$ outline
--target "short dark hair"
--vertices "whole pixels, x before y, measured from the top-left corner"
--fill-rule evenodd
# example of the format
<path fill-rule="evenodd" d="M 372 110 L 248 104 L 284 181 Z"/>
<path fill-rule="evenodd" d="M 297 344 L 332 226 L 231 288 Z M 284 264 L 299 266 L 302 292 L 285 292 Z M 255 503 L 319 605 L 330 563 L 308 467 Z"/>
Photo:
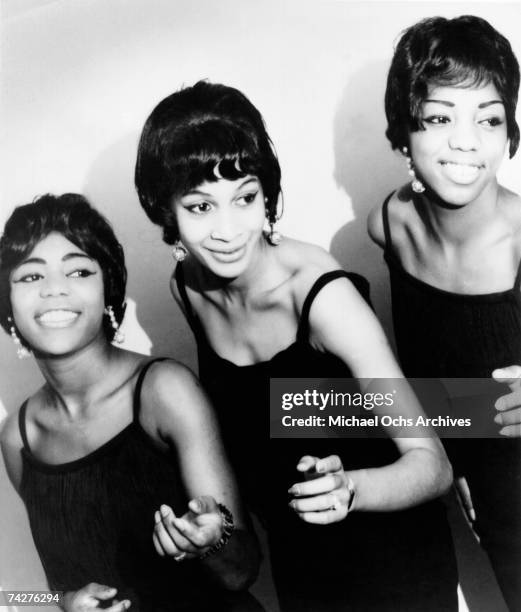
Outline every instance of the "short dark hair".
<path fill-rule="evenodd" d="M 452 19 L 439 17 L 427 18 L 406 29 L 397 44 L 388 77 L 385 98 L 385 107 L 388 124 L 386 134 L 394 150 L 408 145 L 408 133 L 424 129 L 421 120 L 421 103 L 427 97 L 429 85 L 474 87 L 492 83 L 496 88 L 506 110 L 507 132 L 510 143 L 510 158 L 514 155 L 519 145 L 520 133 L 515 117 L 520 79 L 519 65 L 507 39 L 493 28 L 486 20 L 475 16 L 467 15 Z"/>
<path fill-rule="evenodd" d="M 123 248 L 116 238 L 110 224 L 82 195 L 67 193 L 60 196 L 47 194 L 36 199 L 31 203 L 17 207 L 7 221 L 0 242 L 0 324 L 9 334 L 10 326 L 7 319 L 11 314 L 10 291 L 10 274 L 31 252 L 39 242 L 52 232 L 57 232 L 98 262 L 103 274 L 105 305 L 112 305 L 115 316 L 118 323 L 122 321 L 125 309 L 124 301 L 127 276 Z M 104 317 L 104 332 L 110 342 L 116 334 L 107 317 Z"/>
<path fill-rule="evenodd" d="M 213 168 L 218 167 L 219 173 L 224 179 L 235 180 L 249 174 L 256 176 L 261 183 L 266 200 L 265 207 L 269 222 L 274 223 L 277 218 L 277 204 L 280 191 L 280 167 L 271 141 L 260 113 L 244 94 L 235 88 L 200 80 L 193 86 L 183 88 L 164 99 L 154 109 L 145 124 L 139 143 L 135 174 L 135 183 L 140 202 L 150 219 L 163 228 L 163 239 L 168 244 L 173 244 L 178 238 L 178 230 L 171 198 L 181 196 L 203 182 L 218 180 Z"/>

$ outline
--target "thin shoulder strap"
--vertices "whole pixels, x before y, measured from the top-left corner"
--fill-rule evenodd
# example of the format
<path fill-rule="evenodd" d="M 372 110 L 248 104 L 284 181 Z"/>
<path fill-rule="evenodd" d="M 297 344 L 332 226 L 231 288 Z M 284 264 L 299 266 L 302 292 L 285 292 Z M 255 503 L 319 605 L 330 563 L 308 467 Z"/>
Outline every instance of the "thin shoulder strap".
<path fill-rule="evenodd" d="M 391 192 L 386 198 L 382 206 L 382 218 L 384 234 L 385 243 L 385 247 L 391 251 L 393 247 L 390 227 L 389 216 L 389 203 L 394 193 L 395 192 Z"/>
<path fill-rule="evenodd" d="M 521 261 L 520 261 L 517 272 L 514 284 L 514 291 L 518 293 L 521 289 Z"/>
<path fill-rule="evenodd" d="M 30 453 L 30 448 L 27 435 L 26 426 L 26 412 L 27 408 L 28 400 L 25 400 L 21 407 L 20 407 L 18 419 L 19 423 L 19 429 L 23 444 L 23 447 Z"/>
<path fill-rule="evenodd" d="M 178 263 L 175 272 L 175 278 L 177 287 L 183 303 L 184 304 L 187 320 L 192 330 L 197 337 L 200 331 L 200 324 L 196 314 L 192 307 L 186 291 L 184 271 L 182 263 Z"/>
<path fill-rule="evenodd" d="M 154 363 L 166 360 L 168 358 L 164 357 L 162 358 L 155 358 L 147 362 L 142 368 L 138 376 L 135 387 L 133 397 L 133 421 L 137 422 L 139 417 L 141 404 L 141 391 L 145 376 L 149 369 Z"/>
<path fill-rule="evenodd" d="M 335 270 L 325 273 L 317 278 L 306 297 L 302 309 L 297 334 L 297 342 L 307 342 L 309 335 L 309 313 L 314 300 L 317 295 L 325 285 L 339 278 L 346 278 L 351 281 L 362 296 L 371 307 L 369 293 L 370 293 L 368 280 L 358 274 L 341 270 Z"/>

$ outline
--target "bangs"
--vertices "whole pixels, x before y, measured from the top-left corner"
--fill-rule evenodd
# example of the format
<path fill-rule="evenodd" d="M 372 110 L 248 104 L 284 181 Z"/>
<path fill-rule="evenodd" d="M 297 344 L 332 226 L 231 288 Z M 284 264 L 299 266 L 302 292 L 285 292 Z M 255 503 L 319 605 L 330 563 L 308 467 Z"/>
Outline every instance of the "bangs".
<path fill-rule="evenodd" d="M 175 144 L 170 151 L 168 157 L 173 162 L 168 165 L 168 174 L 174 179 L 169 190 L 173 196 L 182 196 L 204 182 L 214 182 L 221 178 L 234 181 L 247 175 L 259 176 L 262 172 L 263 162 L 263 157 L 258 144 L 252 136 L 239 126 L 217 119 L 208 119 L 191 127 L 185 134 L 185 138 Z"/>

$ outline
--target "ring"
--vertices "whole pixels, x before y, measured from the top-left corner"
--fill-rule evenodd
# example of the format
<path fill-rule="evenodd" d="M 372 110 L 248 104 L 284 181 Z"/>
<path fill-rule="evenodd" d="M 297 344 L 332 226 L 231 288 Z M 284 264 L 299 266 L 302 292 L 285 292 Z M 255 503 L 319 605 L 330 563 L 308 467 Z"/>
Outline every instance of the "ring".
<path fill-rule="evenodd" d="M 185 552 L 183 552 L 177 555 L 174 555 L 174 560 L 178 562 L 183 560 L 186 556 L 187 553 Z"/>

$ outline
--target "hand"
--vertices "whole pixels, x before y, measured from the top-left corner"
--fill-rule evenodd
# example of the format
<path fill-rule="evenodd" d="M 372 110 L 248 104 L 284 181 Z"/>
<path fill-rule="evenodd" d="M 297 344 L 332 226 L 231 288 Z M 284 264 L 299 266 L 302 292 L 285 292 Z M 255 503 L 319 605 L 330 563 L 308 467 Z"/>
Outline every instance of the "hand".
<path fill-rule="evenodd" d="M 498 382 L 507 384 L 510 389 L 510 393 L 502 396 L 496 401 L 495 406 L 498 413 L 494 419 L 495 422 L 503 426 L 499 433 L 508 437 L 521 437 L 521 365 L 511 365 L 513 366 L 494 370 L 491 376 Z"/>
<path fill-rule="evenodd" d="M 327 524 L 343 520 L 351 509 L 354 491 L 352 482 L 345 472 L 340 458 L 335 455 L 320 459 L 310 456 L 305 456 L 300 459 L 296 469 L 304 475 L 305 481 L 294 484 L 288 491 L 293 497 L 289 505 L 303 521 L 316 524 Z"/>
<path fill-rule="evenodd" d="M 173 556 L 176 561 L 200 557 L 219 541 L 223 532 L 223 519 L 215 499 L 210 496 L 201 496 L 190 501 L 188 505 L 189 510 L 181 518 L 177 517 L 169 506 L 163 505 L 155 514 L 155 524 L 153 536 L 154 547 L 160 556 Z"/>
<path fill-rule="evenodd" d="M 78 591 L 66 593 L 64 597 L 63 609 L 67 612 L 87 612 L 97 609 L 101 609 L 100 603 L 113 600 L 111 607 L 102 606 L 108 612 L 122 612 L 131 606 L 130 600 L 124 600 L 120 602 L 114 599 L 118 589 L 96 583 L 90 583 Z"/>
<path fill-rule="evenodd" d="M 476 519 L 476 516 L 469 487 L 465 477 L 457 477 L 454 483 L 459 500 L 462 507 L 469 523 L 473 523 Z"/>

